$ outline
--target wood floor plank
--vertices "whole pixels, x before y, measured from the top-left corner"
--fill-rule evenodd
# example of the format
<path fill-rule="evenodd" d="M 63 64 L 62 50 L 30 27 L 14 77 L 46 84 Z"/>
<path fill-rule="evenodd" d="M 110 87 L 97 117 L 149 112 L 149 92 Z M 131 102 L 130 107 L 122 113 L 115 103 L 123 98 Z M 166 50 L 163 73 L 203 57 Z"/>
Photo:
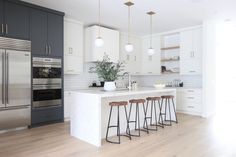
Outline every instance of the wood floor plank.
<path fill-rule="evenodd" d="M 70 126 L 68 122 L 55 124 L 32 129 L 0 134 L 0 157 L 121 157 L 158 157 L 156 156 L 165 157 L 235 157 L 236 153 L 236 142 L 230 143 L 221 143 L 218 139 L 217 135 L 214 134 L 213 119 L 205 119 L 198 117 L 181 114 L 179 114 L 179 124 L 175 124 L 171 127 L 159 128 L 158 132 L 152 131 L 150 134 L 142 133 L 142 137 L 138 138 L 133 138 L 131 141 L 127 138 L 122 138 L 122 142 L 120 145 L 116 145 L 104 142 L 102 147 L 98 148 L 70 136 L 69 131 Z M 235 145 L 235 147 L 231 145 Z"/>

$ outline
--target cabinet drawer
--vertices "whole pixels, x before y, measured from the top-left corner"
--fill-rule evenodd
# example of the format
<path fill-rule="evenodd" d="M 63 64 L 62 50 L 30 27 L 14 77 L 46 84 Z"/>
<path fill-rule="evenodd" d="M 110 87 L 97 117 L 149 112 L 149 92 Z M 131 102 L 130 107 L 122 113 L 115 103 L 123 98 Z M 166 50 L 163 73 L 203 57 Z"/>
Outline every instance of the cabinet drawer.
<path fill-rule="evenodd" d="M 56 121 L 62 121 L 63 119 L 63 107 L 51 107 L 53 108 L 48 108 L 36 109 L 32 110 L 32 125 L 37 125 L 41 123 L 46 123 Z"/>
<path fill-rule="evenodd" d="M 181 90 L 177 92 L 177 101 L 181 103 L 181 102 L 190 103 L 201 103 L 202 101 L 202 94 L 201 90 L 189 89 L 185 89 L 187 90 Z"/>
<path fill-rule="evenodd" d="M 184 106 L 183 110 L 184 108 L 184 111 L 196 113 L 200 113 L 201 111 L 201 107 L 200 106 L 202 105 L 198 104 L 189 104 L 187 103 L 182 106 Z"/>
<path fill-rule="evenodd" d="M 201 113 L 201 104 L 193 103 L 179 103 L 177 106 L 177 111 L 180 111 L 192 114 L 194 113 L 198 114 Z"/>

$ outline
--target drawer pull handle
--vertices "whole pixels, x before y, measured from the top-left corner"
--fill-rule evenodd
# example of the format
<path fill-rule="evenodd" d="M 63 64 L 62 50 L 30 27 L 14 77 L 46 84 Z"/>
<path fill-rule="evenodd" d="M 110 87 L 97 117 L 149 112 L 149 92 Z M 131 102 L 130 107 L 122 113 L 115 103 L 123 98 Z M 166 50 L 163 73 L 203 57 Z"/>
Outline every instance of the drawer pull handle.
<path fill-rule="evenodd" d="M 194 99 L 194 97 L 188 97 L 188 99 Z"/>
<path fill-rule="evenodd" d="M 194 108 L 194 106 L 186 106 L 189 108 Z"/>
<path fill-rule="evenodd" d="M 194 90 L 188 90 L 188 92 L 194 92 Z"/>

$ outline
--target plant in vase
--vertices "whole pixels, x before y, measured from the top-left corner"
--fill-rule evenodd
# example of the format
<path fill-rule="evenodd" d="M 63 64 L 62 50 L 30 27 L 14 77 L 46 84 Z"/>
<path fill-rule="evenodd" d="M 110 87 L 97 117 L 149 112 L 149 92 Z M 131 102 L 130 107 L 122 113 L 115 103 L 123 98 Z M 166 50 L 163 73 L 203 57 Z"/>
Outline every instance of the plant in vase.
<path fill-rule="evenodd" d="M 90 68 L 90 72 L 95 73 L 97 73 L 98 77 L 105 82 L 104 86 L 104 90 L 109 91 L 114 91 L 116 89 L 115 80 L 116 80 L 121 76 L 123 76 L 119 74 L 124 70 L 123 67 L 124 67 L 123 62 L 114 63 L 110 61 L 110 58 L 106 55 L 105 54 L 102 61 L 97 61 L 95 64 L 95 66 Z"/>

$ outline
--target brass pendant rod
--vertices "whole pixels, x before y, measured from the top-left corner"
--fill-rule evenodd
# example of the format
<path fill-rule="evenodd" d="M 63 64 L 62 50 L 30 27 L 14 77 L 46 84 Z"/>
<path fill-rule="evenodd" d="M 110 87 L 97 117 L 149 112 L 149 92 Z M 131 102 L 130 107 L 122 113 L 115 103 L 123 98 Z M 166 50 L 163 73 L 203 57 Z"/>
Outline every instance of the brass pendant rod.
<path fill-rule="evenodd" d="M 132 6 L 135 4 L 133 3 L 129 0 L 128 2 L 124 3 L 128 8 L 128 43 L 130 43 L 130 31 L 131 17 L 131 6 Z"/>
<path fill-rule="evenodd" d="M 156 13 L 152 11 L 151 11 L 147 13 L 150 17 L 150 48 L 152 48 L 152 41 L 153 27 L 153 21 L 152 16 Z"/>
<path fill-rule="evenodd" d="M 100 37 L 101 29 L 101 0 L 99 0 L 98 11 L 99 16 L 98 17 L 98 24 L 99 28 L 98 37 Z"/>
<path fill-rule="evenodd" d="M 130 43 L 130 6 L 128 6 L 128 43 Z"/>

